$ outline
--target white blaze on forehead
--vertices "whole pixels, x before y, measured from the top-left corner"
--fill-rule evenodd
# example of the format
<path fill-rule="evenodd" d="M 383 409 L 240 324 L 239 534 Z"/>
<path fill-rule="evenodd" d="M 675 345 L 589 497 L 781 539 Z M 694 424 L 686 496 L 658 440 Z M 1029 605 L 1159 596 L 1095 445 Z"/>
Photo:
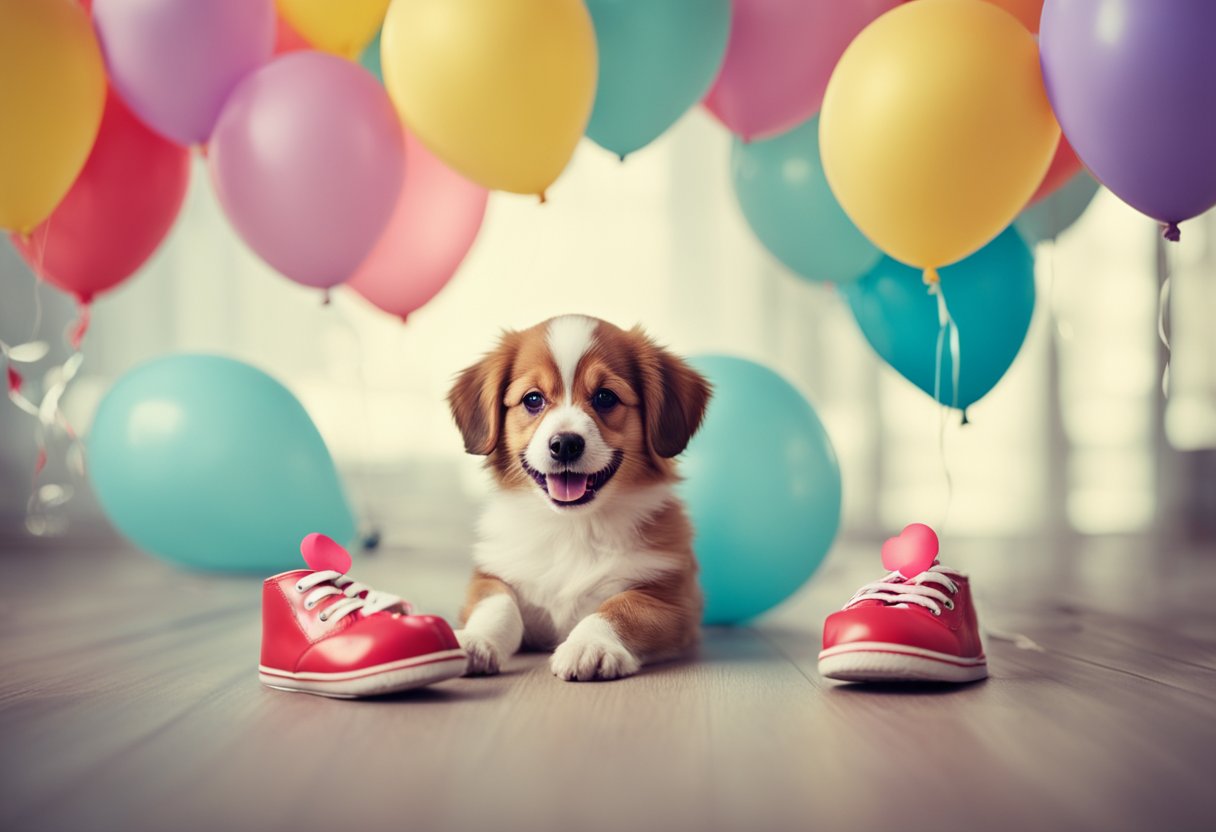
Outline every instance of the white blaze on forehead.
<path fill-rule="evenodd" d="M 566 315 L 552 319 L 547 328 L 547 342 L 562 379 L 565 402 L 571 403 L 576 369 L 581 358 L 593 344 L 596 320 L 580 315 Z"/>

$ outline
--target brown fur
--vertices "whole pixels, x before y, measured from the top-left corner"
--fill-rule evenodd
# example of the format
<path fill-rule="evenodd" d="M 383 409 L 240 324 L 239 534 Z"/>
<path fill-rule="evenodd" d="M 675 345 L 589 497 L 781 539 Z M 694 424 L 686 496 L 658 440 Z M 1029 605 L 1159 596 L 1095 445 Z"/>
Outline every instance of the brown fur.
<path fill-rule="evenodd" d="M 682 568 L 669 574 L 662 580 L 645 584 L 614 596 L 603 603 L 598 610 L 612 625 L 624 644 L 636 655 L 649 661 L 682 653 L 696 643 L 702 611 L 702 599 L 696 579 L 697 568 L 691 545 L 693 529 L 681 505 L 671 504 L 652 517 L 643 528 L 644 539 L 656 550 L 668 551 L 682 561 Z"/>
<path fill-rule="evenodd" d="M 513 599 L 516 595 L 507 583 L 480 570 L 475 569 L 472 578 L 466 591 L 466 602 L 461 612 L 459 621 L 466 624 L 473 609 L 480 601 L 497 594 L 509 594 Z"/>

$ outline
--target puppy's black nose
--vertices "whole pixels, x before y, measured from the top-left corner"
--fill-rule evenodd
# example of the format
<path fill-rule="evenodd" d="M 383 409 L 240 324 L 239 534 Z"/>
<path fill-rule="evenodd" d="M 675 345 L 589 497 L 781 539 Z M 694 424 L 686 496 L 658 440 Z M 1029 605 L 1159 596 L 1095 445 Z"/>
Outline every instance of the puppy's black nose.
<path fill-rule="evenodd" d="M 552 436 L 549 443 L 549 450 L 553 459 L 562 463 L 572 463 L 582 455 L 585 445 L 583 437 L 575 433 L 559 433 Z"/>

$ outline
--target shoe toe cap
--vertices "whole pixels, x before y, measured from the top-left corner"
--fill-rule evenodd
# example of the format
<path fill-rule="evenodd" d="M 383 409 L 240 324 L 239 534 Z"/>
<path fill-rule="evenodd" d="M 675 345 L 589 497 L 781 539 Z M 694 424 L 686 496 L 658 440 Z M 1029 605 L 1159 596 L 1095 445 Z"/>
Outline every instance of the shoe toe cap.
<path fill-rule="evenodd" d="M 451 627 L 441 617 L 425 615 L 397 616 L 378 614 L 361 619 L 340 633 L 317 642 L 301 657 L 297 670 L 311 672 L 340 672 L 354 670 L 460 648 Z"/>
<path fill-rule="evenodd" d="M 926 610 L 878 605 L 852 608 L 834 613 L 825 622 L 823 642 L 824 649 L 862 642 L 889 643 L 911 646 L 948 654 L 959 655 L 960 647 L 957 636 L 936 617 Z"/>

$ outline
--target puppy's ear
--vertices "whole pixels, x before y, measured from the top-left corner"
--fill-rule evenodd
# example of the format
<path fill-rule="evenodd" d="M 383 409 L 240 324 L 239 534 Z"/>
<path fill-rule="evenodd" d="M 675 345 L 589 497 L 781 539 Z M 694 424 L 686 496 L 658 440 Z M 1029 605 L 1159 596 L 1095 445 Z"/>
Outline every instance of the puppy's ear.
<path fill-rule="evenodd" d="M 711 387 L 708 381 L 682 360 L 660 347 L 636 326 L 631 332 L 638 342 L 638 367 L 642 390 L 646 439 L 651 452 L 661 458 L 671 458 L 682 452 L 700 425 L 711 394 Z"/>
<path fill-rule="evenodd" d="M 502 337 L 497 348 L 459 374 L 448 395 L 448 402 L 454 419 L 463 437 L 466 453 L 487 456 L 495 450 L 501 434 L 505 410 L 503 399 L 517 349 L 516 333 L 506 332 Z"/>

